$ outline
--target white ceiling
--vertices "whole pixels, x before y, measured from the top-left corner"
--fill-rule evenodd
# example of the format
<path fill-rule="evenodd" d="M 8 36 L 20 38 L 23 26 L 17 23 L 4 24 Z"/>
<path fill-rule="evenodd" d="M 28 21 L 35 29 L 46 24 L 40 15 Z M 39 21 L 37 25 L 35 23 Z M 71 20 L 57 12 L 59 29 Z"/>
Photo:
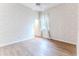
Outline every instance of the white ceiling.
<path fill-rule="evenodd" d="M 22 3 L 23 5 L 28 7 L 32 9 L 32 10 L 39 11 L 44 11 L 48 9 L 49 8 L 54 7 L 60 4 L 58 3 L 41 3 L 40 6 L 37 6 L 36 3 Z"/>

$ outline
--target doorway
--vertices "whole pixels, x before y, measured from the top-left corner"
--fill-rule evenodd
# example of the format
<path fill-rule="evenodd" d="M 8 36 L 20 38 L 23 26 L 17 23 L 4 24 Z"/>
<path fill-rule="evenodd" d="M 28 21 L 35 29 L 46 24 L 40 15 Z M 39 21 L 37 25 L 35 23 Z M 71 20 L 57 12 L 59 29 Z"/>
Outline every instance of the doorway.
<path fill-rule="evenodd" d="M 50 38 L 49 26 L 48 15 L 46 13 L 42 12 L 38 12 L 38 17 L 39 18 L 35 19 L 34 28 L 35 36 L 41 37 L 44 38 Z"/>

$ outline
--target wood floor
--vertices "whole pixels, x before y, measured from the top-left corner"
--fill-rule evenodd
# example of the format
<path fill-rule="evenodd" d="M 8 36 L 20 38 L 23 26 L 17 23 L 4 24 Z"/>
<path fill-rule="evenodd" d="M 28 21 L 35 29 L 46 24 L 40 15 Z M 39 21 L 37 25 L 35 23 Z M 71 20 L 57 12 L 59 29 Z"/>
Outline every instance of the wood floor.
<path fill-rule="evenodd" d="M 0 56 L 75 56 L 76 54 L 76 46 L 74 45 L 69 44 L 61 42 L 56 41 L 54 40 L 50 40 L 39 38 L 34 38 L 36 39 L 32 39 L 21 42 L 7 46 L 3 47 L 0 48 Z"/>

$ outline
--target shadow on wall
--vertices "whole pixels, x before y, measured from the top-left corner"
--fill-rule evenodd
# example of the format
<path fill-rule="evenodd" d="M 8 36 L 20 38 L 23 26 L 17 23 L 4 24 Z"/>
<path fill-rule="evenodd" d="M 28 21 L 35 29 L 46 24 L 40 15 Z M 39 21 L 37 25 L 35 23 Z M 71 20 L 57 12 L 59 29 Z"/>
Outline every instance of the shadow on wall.
<path fill-rule="evenodd" d="M 36 15 L 36 12 L 33 11 L 28 8 L 23 6 L 24 5 L 19 4 L 11 3 L 13 4 L 9 3 L 11 4 L 5 3 L 1 3 L 0 6 L 0 46 L 1 46 L 13 43 L 18 42 L 24 40 L 30 39 L 33 38 L 34 32 L 33 31 L 33 27 L 34 19 Z"/>

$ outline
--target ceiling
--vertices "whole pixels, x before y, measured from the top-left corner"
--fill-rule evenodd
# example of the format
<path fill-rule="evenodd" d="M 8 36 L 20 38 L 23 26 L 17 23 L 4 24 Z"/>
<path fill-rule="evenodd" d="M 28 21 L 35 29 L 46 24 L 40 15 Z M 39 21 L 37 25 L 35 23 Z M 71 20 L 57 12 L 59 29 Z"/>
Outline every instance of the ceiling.
<path fill-rule="evenodd" d="M 40 5 L 36 5 L 36 3 L 22 3 L 22 5 L 26 6 L 32 9 L 32 10 L 39 11 L 44 11 L 48 9 L 49 8 L 54 7 L 60 4 L 58 3 L 40 3 Z"/>

